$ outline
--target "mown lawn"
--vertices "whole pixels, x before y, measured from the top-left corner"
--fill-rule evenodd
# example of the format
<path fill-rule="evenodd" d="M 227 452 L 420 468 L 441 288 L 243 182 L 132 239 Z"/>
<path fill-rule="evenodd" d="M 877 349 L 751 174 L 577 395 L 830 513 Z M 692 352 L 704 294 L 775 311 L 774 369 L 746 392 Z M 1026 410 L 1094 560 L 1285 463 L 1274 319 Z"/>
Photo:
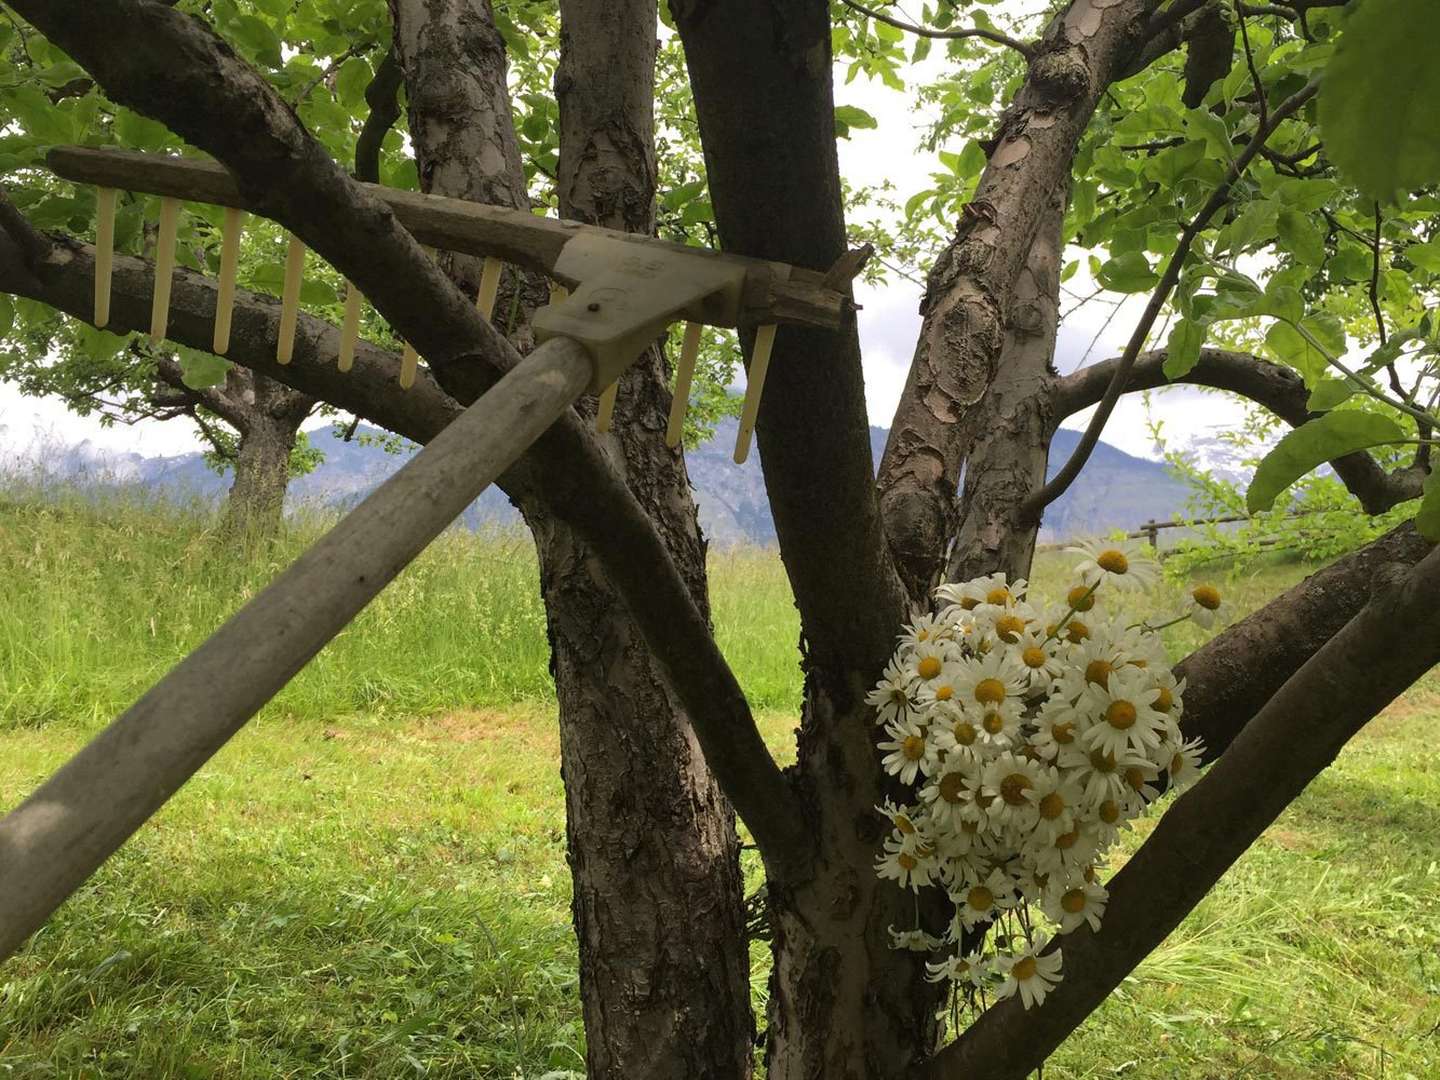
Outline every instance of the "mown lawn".
<path fill-rule="evenodd" d="M 0 1077 L 542 1077 L 583 1067 L 556 729 L 531 559 L 518 541 L 451 535 L 180 793 L 0 974 Z M 1427 1080 L 1440 1075 L 1440 787 L 1432 734 L 1440 722 L 1440 679 L 1419 687 L 1360 736 L 1170 939 L 1047 1065 L 1045 1077 L 1266 1078 L 1352 1077 Z M 19 800 L 304 542 L 303 531 L 261 557 L 218 549 L 201 521 L 131 507 L 121 514 L 34 506 L 0 509 L 0 763 L 0 810 Z M 740 551 L 714 559 L 716 625 L 779 756 L 791 754 L 797 624 L 774 554 Z M 1243 611 L 1303 574 L 1291 564 L 1226 582 L 1227 596 Z M 1174 594 L 1164 589 L 1148 602 L 1164 611 Z M 1055 580 L 1061 570 L 1048 560 L 1037 576 Z M 1199 639 L 1182 627 L 1176 651 Z M 752 980 L 763 1001 L 763 959 Z"/>

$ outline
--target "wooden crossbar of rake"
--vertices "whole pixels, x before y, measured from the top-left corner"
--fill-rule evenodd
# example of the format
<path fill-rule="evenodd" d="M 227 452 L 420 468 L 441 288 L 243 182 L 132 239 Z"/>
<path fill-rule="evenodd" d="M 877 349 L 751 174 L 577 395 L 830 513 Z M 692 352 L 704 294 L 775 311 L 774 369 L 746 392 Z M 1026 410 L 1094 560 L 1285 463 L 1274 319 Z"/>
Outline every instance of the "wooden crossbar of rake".
<path fill-rule="evenodd" d="M 585 392 L 601 394 L 603 425 L 620 375 L 674 321 L 688 322 L 667 438 L 677 443 L 702 325 L 757 327 L 736 460 L 747 453 L 777 322 L 840 328 L 854 306 L 819 273 L 456 201 L 375 188 L 422 244 L 485 256 L 477 303 L 487 317 L 494 303 L 501 259 L 546 273 L 557 283 L 555 302 L 536 313 L 533 325 L 542 343 L 435 437 L 413 458 L 0 822 L 0 960 L 8 956 L 336 634 Z M 151 332 L 159 339 L 165 335 L 179 199 L 193 199 L 226 207 L 214 333 L 215 352 L 228 349 L 243 201 L 228 173 L 213 163 L 68 147 L 51 152 L 50 165 L 62 177 L 100 186 L 95 271 L 95 321 L 108 323 L 116 193 L 122 189 L 160 195 L 162 204 Z M 290 360 L 306 248 L 292 237 L 286 264 L 277 360 Z M 347 289 L 337 365 L 343 370 L 353 361 L 360 311 L 359 293 Z M 401 386 L 414 376 L 414 358 L 402 363 Z"/>

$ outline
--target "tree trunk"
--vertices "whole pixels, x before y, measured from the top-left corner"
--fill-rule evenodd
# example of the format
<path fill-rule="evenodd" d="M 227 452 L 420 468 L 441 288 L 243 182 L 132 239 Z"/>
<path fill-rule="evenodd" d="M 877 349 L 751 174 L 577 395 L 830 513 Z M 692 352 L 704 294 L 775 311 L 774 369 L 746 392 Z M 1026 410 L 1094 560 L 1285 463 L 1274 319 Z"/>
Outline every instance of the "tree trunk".
<path fill-rule="evenodd" d="M 237 453 L 233 462 L 234 478 L 228 494 L 222 524 L 223 532 L 252 540 L 272 537 L 280 526 L 290 474 L 291 457 L 301 425 L 313 407 L 314 400 L 261 376 L 251 376 L 252 389 L 245 394 L 247 407 L 240 425 Z"/>
<path fill-rule="evenodd" d="M 702 758 L 689 724 L 598 560 L 546 506 L 543 479 L 509 488 L 536 540 L 558 700 L 567 814 L 567 854 L 572 871 L 588 1076 L 595 1078 L 735 1078 L 749 1075 L 753 1041 L 738 845 L 732 812 Z M 654 187 L 652 104 L 655 0 L 627 0 L 625 18 L 605 4 L 565 2 L 562 64 L 556 79 L 562 126 L 560 179 L 562 216 L 634 231 L 652 231 Z M 404 64 L 422 179 L 436 193 L 528 207 L 508 105 L 503 45 L 483 0 L 392 0 L 399 54 Z M 661 441 L 669 402 L 662 356 L 653 349 L 623 379 L 609 447 L 660 530 L 702 609 L 707 605 L 704 553 L 683 460 Z M 451 273 L 464 280 L 475 273 L 457 259 Z"/>

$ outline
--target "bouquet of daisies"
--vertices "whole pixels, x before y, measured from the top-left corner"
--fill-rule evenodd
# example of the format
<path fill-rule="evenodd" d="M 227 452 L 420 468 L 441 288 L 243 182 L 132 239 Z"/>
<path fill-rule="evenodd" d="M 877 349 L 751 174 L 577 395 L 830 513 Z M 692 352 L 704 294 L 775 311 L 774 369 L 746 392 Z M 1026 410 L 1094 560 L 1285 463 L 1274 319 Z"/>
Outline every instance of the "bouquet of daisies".
<path fill-rule="evenodd" d="M 1170 788 L 1183 788 L 1198 776 L 1200 740 L 1184 740 L 1179 727 L 1184 687 L 1172 674 L 1157 631 L 1166 627 L 1127 622 L 1111 602 L 1113 594 L 1154 582 L 1159 568 L 1141 545 L 1106 541 L 1068 549 L 1084 556 L 1064 604 L 1038 608 L 1026 597 L 1026 582 L 997 574 L 937 589 L 938 611 L 906 628 L 891 662 L 868 699 L 883 730 L 883 768 L 911 790 L 908 802 L 879 807 L 894 827 L 875 866 L 879 876 L 915 890 L 932 886 L 946 891 L 954 912 L 943 938 L 916 929 L 892 931 L 896 947 L 936 952 L 944 957 L 928 965 L 932 980 L 946 980 L 971 1004 L 990 987 L 1000 999 L 1019 993 L 1026 1007 L 1039 1003 L 1061 977 L 1061 951 L 1046 944 L 1084 924 L 1098 930 L 1108 896 L 1097 875 L 1109 847 L 1158 794 L 1162 775 Z M 1221 601 L 1214 587 L 1199 586 L 1180 617 L 1209 625 Z M 966 940 L 986 942 L 966 952 Z M 995 924 L 995 932 L 966 934 Z"/>

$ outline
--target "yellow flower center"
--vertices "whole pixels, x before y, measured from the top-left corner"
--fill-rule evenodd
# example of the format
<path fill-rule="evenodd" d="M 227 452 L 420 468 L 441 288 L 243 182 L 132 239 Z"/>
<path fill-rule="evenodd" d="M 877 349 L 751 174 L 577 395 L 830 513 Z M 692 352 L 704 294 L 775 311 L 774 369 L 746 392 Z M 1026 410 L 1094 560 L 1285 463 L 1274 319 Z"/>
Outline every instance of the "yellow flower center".
<path fill-rule="evenodd" d="M 928 640 L 930 636 L 930 631 L 924 627 L 916 631 L 916 640 L 919 642 L 924 642 Z"/>
<path fill-rule="evenodd" d="M 908 817 L 902 814 L 897 814 L 893 821 L 896 828 L 903 834 L 909 835 L 915 832 L 915 827 Z"/>
<path fill-rule="evenodd" d="M 1005 776 L 1000 785 L 1000 796 L 1008 804 L 1014 806 L 1021 806 L 1027 802 L 1025 794 L 1032 786 L 1030 779 L 1023 774 L 1015 773 Z"/>
<path fill-rule="evenodd" d="M 996 636 L 1010 644 L 1016 642 L 1025 629 L 1026 623 L 1024 619 L 1015 614 L 1006 614 L 997 619 L 995 625 Z"/>
<path fill-rule="evenodd" d="M 1101 552 L 1096 559 L 1097 566 L 1111 574 L 1122 575 L 1128 572 L 1129 566 L 1128 559 L 1124 553 L 1115 549 L 1108 549 Z"/>
<path fill-rule="evenodd" d="M 964 790 L 964 777 L 958 773 L 948 773 L 939 780 L 938 789 L 940 796 L 948 803 L 954 804 L 961 801 Z"/>
<path fill-rule="evenodd" d="M 967 895 L 967 904 L 976 911 L 984 912 L 990 910 L 994 905 L 994 894 L 986 887 L 982 885 L 970 889 Z"/>
<path fill-rule="evenodd" d="M 982 725 L 987 733 L 994 735 L 1001 733 L 1004 728 L 1004 719 L 1001 714 L 994 712 L 987 712 L 983 718 Z"/>
<path fill-rule="evenodd" d="M 1163 686 L 1159 688 L 1158 696 L 1152 704 L 1153 708 L 1163 713 L 1168 713 L 1173 706 L 1174 700 L 1172 692 L 1166 687 Z"/>
<path fill-rule="evenodd" d="M 1051 729 L 1051 733 L 1054 740 L 1057 744 L 1066 745 L 1074 742 L 1073 723 L 1067 721 L 1054 724 Z"/>
<path fill-rule="evenodd" d="M 952 733 L 956 741 L 960 745 L 968 746 L 973 744 L 978 736 L 976 729 L 970 722 L 961 720 L 955 723 L 952 728 Z"/>
<path fill-rule="evenodd" d="M 1024 981 L 1034 977 L 1037 967 L 1036 960 L 1030 956 L 1025 956 L 1014 964 L 1011 974 L 1018 981 Z"/>
<path fill-rule="evenodd" d="M 1117 763 L 1116 759 L 1113 755 L 1104 752 L 1097 748 L 1091 752 L 1089 759 L 1092 767 L 1096 771 L 1102 773 L 1110 773 L 1115 770 Z"/>
<path fill-rule="evenodd" d="M 917 667 L 917 672 L 922 679 L 933 679 L 941 673 L 942 664 L 939 658 L 932 656 L 927 656 L 920 661 Z"/>
<path fill-rule="evenodd" d="M 1093 592 L 1089 587 L 1081 585 L 1071 588 L 1068 592 L 1066 597 L 1068 606 L 1073 610 L 1083 612 L 1091 610 L 1095 604 L 1095 597 Z"/>
<path fill-rule="evenodd" d="M 1114 800 L 1105 800 L 1100 805 L 1098 812 L 1102 821 L 1108 824 L 1115 824 L 1118 820 L 1120 816 L 1120 807 Z"/>
<path fill-rule="evenodd" d="M 1011 599 L 1011 595 L 1006 587 L 998 587 L 991 590 L 987 593 L 985 602 L 990 605 L 1003 606 L 1009 603 Z"/>
<path fill-rule="evenodd" d="M 1102 659 L 1096 659 L 1088 663 L 1085 672 L 1085 681 L 1104 688 L 1108 685 L 1108 679 L 1113 670 L 1113 665 Z"/>
<path fill-rule="evenodd" d="M 1135 707 L 1131 702 L 1124 700 L 1115 700 L 1107 708 L 1105 714 L 1106 721 L 1114 728 L 1118 730 L 1126 730 L 1133 726 L 1137 718 L 1137 713 Z"/>
<path fill-rule="evenodd" d="M 1213 586 L 1205 585 L 1199 585 L 1192 590 L 1191 595 L 1197 605 L 1208 610 L 1214 611 L 1220 606 L 1221 600 L 1220 593 Z"/>
<path fill-rule="evenodd" d="M 1055 848 L 1062 850 L 1067 850 L 1072 847 L 1078 842 L 1080 834 L 1078 827 L 1070 832 L 1060 835 L 1055 842 Z"/>
<path fill-rule="evenodd" d="M 937 700 L 945 701 L 951 699 L 953 695 L 953 688 L 948 685 L 942 685 L 935 689 L 935 696 Z"/>
<path fill-rule="evenodd" d="M 1087 625 L 1075 618 L 1066 624 L 1064 632 L 1067 639 L 1072 643 L 1079 643 L 1089 638 L 1091 633 Z"/>
<path fill-rule="evenodd" d="M 979 603 L 978 599 L 971 597 L 963 597 L 959 603 L 963 610 L 973 610 Z"/>
<path fill-rule="evenodd" d="M 922 737 L 914 735 L 910 735 L 903 740 L 901 748 L 904 756 L 908 759 L 913 761 L 918 760 L 924 756 L 925 748 L 925 743 Z"/>
<path fill-rule="evenodd" d="M 1124 778 L 1126 782 L 1134 791 L 1139 792 L 1144 788 L 1147 779 L 1142 769 L 1137 766 L 1130 766 L 1124 772 Z"/>
<path fill-rule="evenodd" d="M 897 856 L 897 862 L 900 867 L 908 871 L 915 869 L 919 862 L 912 856 L 903 852 Z"/>
<path fill-rule="evenodd" d="M 1061 905 L 1064 911 L 1071 914 L 1077 914 L 1083 911 L 1086 905 L 1086 895 L 1083 889 L 1073 889 L 1066 892 L 1061 899 Z"/>
<path fill-rule="evenodd" d="M 1057 793 L 1052 792 L 1041 799 L 1038 805 L 1040 816 L 1047 820 L 1053 820 L 1061 815 L 1065 808 L 1064 799 Z"/>
<path fill-rule="evenodd" d="M 1028 667 L 1032 669 L 1039 669 L 1045 665 L 1047 658 L 1046 653 L 1039 647 L 1035 646 L 1031 646 L 1022 651 L 1022 662 Z"/>
<path fill-rule="evenodd" d="M 1006 698 L 1007 692 L 1004 683 L 998 679 L 992 678 L 986 678 L 980 680 L 976 685 L 974 691 L 975 700 L 979 703 L 997 705 L 1002 703 Z"/>
<path fill-rule="evenodd" d="M 1169 767 L 1169 771 L 1172 776 L 1183 771 L 1186 763 L 1184 757 L 1181 753 L 1177 752 L 1173 757 Z"/>

